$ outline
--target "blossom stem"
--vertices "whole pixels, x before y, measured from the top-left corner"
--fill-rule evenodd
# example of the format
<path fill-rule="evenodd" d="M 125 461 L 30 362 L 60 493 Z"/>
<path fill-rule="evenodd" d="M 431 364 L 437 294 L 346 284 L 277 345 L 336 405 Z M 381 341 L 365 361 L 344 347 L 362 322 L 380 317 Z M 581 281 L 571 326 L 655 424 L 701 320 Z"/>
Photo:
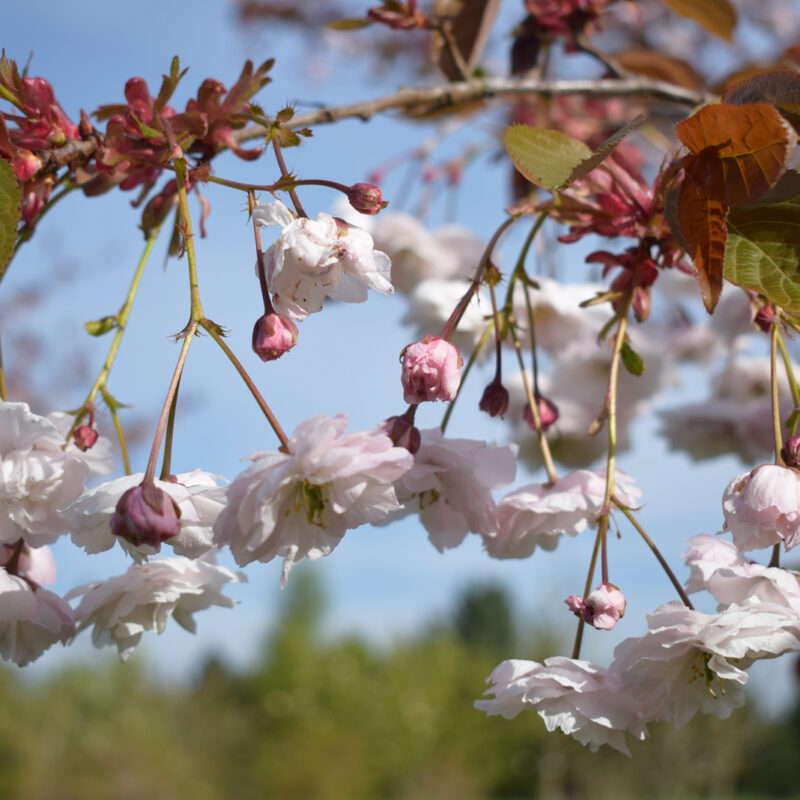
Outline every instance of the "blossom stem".
<path fill-rule="evenodd" d="M 537 402 L 528 379 L 521 350 L 521 346 L 516 331 L 516 323 L 513 313 L 507 316 L 509 330 L 511 334 L 522 376 L 524 389 L 529 405 L 537 434 L 540 448 L 549 483 L 553 484 L 557 481 L 558 477 L 542 424 Z"/>
<path fill-rule="evenodd" d="M 299 186 L 320 186 L 334 189 L 346 194 L 350 187 L 338 182 L 322 179 L 299 179 L 288 181 L 278 181 L 272 184 L 253 184 L 235 181 L 210 175 L 206 178 L 209 182 L 248 192 L 263 191 L 274 193 L 278 191 L 289 191 Z"/>
<path fill-rule="evenodd" d="M 5 571 L 9 574 L 14 575 L 18 574 L 19 563 L 25 544 L 25 540 L 21 538 L 15 543 L 13 553 L 4 566 Z"/>
<path fill-rule="evenodd" d="M 600 534 L 601 544 L 601 567 L 602 583 L 609 583 L 609 576 L 607 550 L 607 545 L 609 522 L 609 517 L 607 514 L 600 518 L 598 530 Z"/>
<path fill-rule="evenodd" d="M 117 403 L 103 385 L 100 390 L 106 404 L 109 409 L 115 429 L 119 443 L 125 472 L 126 476 L 132 474 L 127 445 L 120 419 L 117 410 Z"/>
<path fill-rule="evenodd" d="M 779 331 L 777 338 L 777 344 L 780 351 L 790 389 L 793 404 L 796 409 L 800 408 L 800 387 L 794 374 L 794 370 L 782 336 Z M 797 434 L 798 421 L 800 421 L 800 413 L 797 413 L 792 416 L 791 429 L 791 435 L 793 436 Z"/>
<path fill-rule="evenodd" d="M 441 337 L 446 340 L 450 339 L 474 294 L 479 290 L 486 267 L 490 264 L 491 255 L 501 235 L 517 220 L 519 216 L 510 216 L 497 228 L 486 247 L 482 255 L 470 286 L 457 304 L 445 325 Z"/>
<path fill-rule="evenodd" d="M 780 414 L 777 369 L 777 349 L 778 329 L 779 315 L 772 324 L 770 339 L 770 375 L 771 397 L 771 406 L 774 442 L 775 460 L 776 465 L 785 465 L 781 455 L 781 451 L 783 444 L 782 440 Z M 780 313 L 776 311 L 776 315 Z"/>
<path fill-rule="evenodd" d="M 184 159 L 178 158 L 174 160 L 178 191 L 179 212 L 186 251 L 189 271 L 190 287 L 190 302 L 191 306 L 190 315 L 191 322 L 199 323 L 203 319 L 204 315 L 199 293 L 196 259 L 191 220 L 186 187 L 186 163 Z"/>
<path fill-rule="evenodd" d="M 164 449 L 160 476 L 160 480 L 168 481 L 171 473 L 171 459 L 175 418 L 180 385 L 180 376 L 179 376 L 170 405 L 164 441 Z"/>
<path fill-rule="evenodd" d="M 128 321 L 135 296 L 144 270 L 160 230 L 160 226 L 155 228 L 149 233 L 144 250 L 137 266 L 125 300 L 122 307 L 116 316 L 115 333 L 105 361 L 74 420 L 66 437 L 68 441 L 85 416 L 94 407 L 94 403 L 97 393 L 101 393 L 109 408 L 114 412 L 116 411 L 113 399 L 104 391 L 112 367 L 116 358 Z M 124 446 L 123 453 L 127 454 Z"/>
<path fill-rule="evenodd" d="M 773 547 L 771 557 L 767 567 L 779 567 L 780 563 L 780 543 L 776 543 Z"/>
<path fill-rule="evenodd" d="M 282 176 L 287 177 L 289 173 L 284 160 L 281 148 L 276 139 L 273 136 L 271 140 L 276 158 Z M 294 188 L 288 190 L 292 202 L 299 216 L 307 218 L 308 216 L 305 211 Z"/>
<path fill-rule="evenodd" d="M 264 265 L 263 260 L 262 245 L 259 226 L 255 220 L 253 220 L 254 237 L 257 257 L 257 269 L 259 281 L 265 313 L 267 315 L 274 312 L 267 285 Z M 251 215 L 255 207 L 256 203 L 254 194 L 251 190 L 248 194 L 248 208 Z"/>
<path fill-rule="evenodd" d="M 454 407 L 469 374 L 481 350 L 487 341 L 494 326 L 494 322 L 490 322 L 487 326 L 478 342 L 472 352 L 462 372 L 461 379 L 455 396 L 452 401 L 448 404 L 440 426 L 441 433 L 444 433 L 449 422 Z"/>
<path fill-rule="evenodd" d="M 601 532 L 598 528 L 598 531 L 592 553 L 584 591 L 584 597 L 588 596 L 591 591 L 597 559 L 601 542 Z M 584 626 L 586 625 L 584 620 L 581 616 L 578 621 L 571 659 L 578 659 L 580 655 Z"/>
<path fill-rule="evenodd" d="M 629 508 L 621 504 L 617 503 L 616 504 L 631 523 L 651 550 L 676 590 L 681 600 L 687 608 L 692 609 L 694 608 L 686 593 L 672 570 L 655 544 L 635 518 Z"/>
<path fill-rule="evenodd" d="M 200 324 L 207 331 L 229 359 L 247 386 L 280 441 L 282 446 L 288 450 L 289 440 L 276 418 L 247 372 L 220 335 L 219 325 L 208 319 L 203 319 Z"/>
<path fill-rule="evenodd" d="M 183 334 L 183 342 L 176 367 L 171 380 L 156 430 L 144 478 L 142 483 L 154 483 L 155 466 L 162 439 L 166 426 L 173 399 L 176 393 L 190 345 L 197 331 L 199 323 L 196 319 L 191 319 Z"/>

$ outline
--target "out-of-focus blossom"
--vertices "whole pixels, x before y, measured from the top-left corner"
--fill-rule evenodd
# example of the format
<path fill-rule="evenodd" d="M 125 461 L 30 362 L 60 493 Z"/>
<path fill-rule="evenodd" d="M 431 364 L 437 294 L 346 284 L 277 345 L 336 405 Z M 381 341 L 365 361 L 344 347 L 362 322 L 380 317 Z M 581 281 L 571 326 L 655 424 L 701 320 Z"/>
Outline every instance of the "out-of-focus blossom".
<path fill-rule="evenodd" d="M 367 233 L 323 213 L 315 220 L 296 218 L 280 200 L 254 208 L 253 218 L 260 226 L 279 225 L 283 228 L 276 242 L 262 254 L 266 280 L 275 310 L 295 320 L 303 320 L 310 314 L 321 310 L 325 296 L 345 302 L 364 302 L 368 287 L 387 295 L 393 292 L 390 276 L 391 263 L 385 253 L 374 249 L 372 237 Z"/>
<path fill-rule="evenodd" d="M 30 582 L 40 585 L 51 585 L 56 582 L 57 568 L 51 549 L 46 546 L 31 548 L 23 543 L 13 574 L 24 577 Z M 1 544 L 0 549 L 0 567 L 7 567 L 12 560 L 17 548 L 17 544 Z"/>
<path fill-rule="evenodd" d="M 735 544 L 742 551 L 767 548 L 782 541 L 787 551 L 800 544 L 800 472 L 789 467 L 767 464 L 758 467 L 733 479 L 725 489 L 722 502 L 725 521 L 724 529 L 730 531 Z"/>
<path fill-rule="evenodd" d="M 408 294 L 421 282 L 431 279 L 462 285 L 458 279 L 471 278 L 479 262 L 483 246 L 482 241 L 466 228 L 455 225 L 448 225 L 431 232 L 416 218 L 408 214 L 395 212 L 382 214 L 376 219 L 371 231 L 376 247 L 387 253 L 392 262 L 392 282 L 397 290 Z"/>
<path fill-rule="evenodd" d="M 421 444 L 412 467 L 396 484 L 398 497 L 406 506 L 405 513 L 419 509 L 420 519 L 429 534 L 429 539 L 439 551 L 459 545 L 468 532 L 486 534 L 496 530 L 497 516 L 492 491 L 506 486 L 513 481 L 516 470 L 516 446 L 512 444 L 500 446 L 476 440 L 446 438 L 438 429 L 421 430 Z"/>
<path fill-rule="evenodd" d="M 688 539 L 689 548 L 683 555 L 691 574 L 686 583 L 686 592 L 708 591 L 718 602 L 717 610 L 723 610 L 732 605 L 745 606 L 755 603 L 771 603 L 800 611 L 800 573 L 776 567 L 770 567 L 748 560 L 734 544 L 714 536 L 698 535 Z"/>
<path fill-rule="evenodd" d="M 588 624 L 600 630 L 612 630 L 624 614 L 626 606 L 625 597 L 616 585 L 608 583 L 601 583 L 597 588 L 588 594 L 585 598 L 575 595 L 570 595 L 565 601 L 570 610 Z"/>
<path fill-rule="evenodd" d="M 81 494 L 89 469 L 79 450 L 73 445 L 62 451 L 65 439 L 51 420 L 32 413 L 26 403 L 0 403 L 0 542 L 14 543 L 22 537 L 32 548 L 51 543 L 68 529 L 60 512 Z"/>
<path fill-rule="evenodd" d="M 166 540 L 176 554 L 196 558 L 212 548 L 212 526 L 224 506 L 226 489 L 218 485 L 219 476 L 200 470 L 175 475 L 175 482 L 156 480 L 155 485 L 170 497 L 180 511 L 179 532 Z M 74 543 L 91 554 L 109 550 L 117 542 L 138 561 L 159 552 L 161 546 L 143 542 L 137 545 L 112 533 L 111 522 L 118 502 L 126 492 L 140 485 L 143 479 L 143 473 L 137 473 L 102 484 L 87 492 L 67 509 L 64 514 Z"/>
<path fill-rule="evenodd" d="M 57 595 L 39 587 L 35 588 L 24 578 L 9 574 L 0 567 L 0 657 L 22 667 L 35 660 L 56 642 L 65 642 L 74 632 L 74 615 L 68 603 Z"/>
<path fill-rule="evenodd" d="M 491 383 L 486 386 L 479 404 L 479 409 L 487 413 L 492 417 L 500 416 L 502 418 L 505 414 L 508 408 L 509 402 L 509 394 L 499 378 L 495 378 Z"/>
<path fill-rule="evenodd" d="M 507 660 L 498 665 L 487 680 L 495 685 L 485 693 L 495 695 L 492 699 L 475 701 L 475 707 L 492 715 L 499 714 L 509 720 L 525 709 L 535 710 L 544 721 L 548 731 L 559 729 L 595 751 L 602 745 L 606 744 L 630 756 L 624 733 L 628 730 L 635 738 L 644 739 L 647 731 L 638 721 L 639 712 L 631 697 L 620 691 L 619 680 L 608 671 L 589 662 L 561 657 L 550 657 L 542 663 L 519 660 Z"/>
<path fill-rule="evenodd" d="M 594 525 L 603 503 L 606 486 L 605 469 L 596 471 L 578 470 L 561 477 L 552 485 L 535 483 L 524 486 L 506 495 L 497 505 L 497 529 L 484 535 L 484 544 L 489 555 L 495 558 L 524 558 L 530 556 L 537 547 L 550 551 L 555 549 L 561 535 L 576 536 L 590 525 Z M 618 469 L 615 473 L 615 497 L 626 506 L 634 507 L 638 505 L 641 494 L 633 479 Z"/>
<path fill-rule="evenodd" d="M 423 340 L 409 345 L 403 350 L 401 379 L 406 403 L 413 404 L 428 401 L 450 401 L 454 399 L 458 390 L 461 378 L 460 370 L 463 360 L 457 348 L 442 338 L 428 335 Z"/>
<path fill-rule="evenodd" d="M 330 419 L 323 415 L 302 422 L 292 434 L 287 452 L 257 452 L 246 457 L 254 463 L 236 477 L 227 492 L 227 504 L 214 526 L 216 544 L 229 545 L 238 565 L 244 565 L 256 560 L 266 562 L 277 556 L 283 557 L 282 585 L 286 582 L 291 567 L 303 558 L 315 559 L 331 553 L 348 529 L 376 522 L 400 507 L 392 484 L 412 466 L 414 459 L 405 447 L 397 447 L 382 429 L 346 434 L 347 417 L 343 414 Z"/>
<path fill-rule="evenodd" d="M 226 583 L 239 581 L 240 577 L 229 570 L 202 560 L 193 560 L 183 557 L 153 559 L 143 564 L 134 564 L 124 573 L 104 581 L 77 587 L 67 594 L 66 599 L 82 598 L 75 611 L 78 632 L 92 626 L 92 641 L 98 648 L 113 642 L 117 646 L 121 660 L 126 660 L 138 644 L 144 632 L 150 629 L 162 634 L 170 617 L 187 630 L 194 633 L 196 629 L 193 613 L 214 605 L 231 608 L 235 603 L 220 592 Z"/>

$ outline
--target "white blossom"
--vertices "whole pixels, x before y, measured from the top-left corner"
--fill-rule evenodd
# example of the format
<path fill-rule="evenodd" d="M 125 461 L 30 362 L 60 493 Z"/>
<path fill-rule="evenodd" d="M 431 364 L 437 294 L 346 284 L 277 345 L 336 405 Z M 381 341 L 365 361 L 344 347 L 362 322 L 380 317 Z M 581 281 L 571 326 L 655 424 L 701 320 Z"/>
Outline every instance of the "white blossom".
<path fill-rule="evenodd" d="M 55 642 L 65 642 L 72 635 L 74 628 L 74 616 L 71 608 L 67 602 L 54 593 L 39 587 L 34 588 L 25 578 L 10 574 L 0 567 L 0 656 L 22 667 L 35 660 Z"/>
<path fill-rule="evenodd" d="M 390 438 L 378 429 L 346 434 L 347 417 L 341 414 L 331 419 L 322 415 L 300 423 L 290 439 L 288 453 L 261 451 L 246 457 L 254 463 L 234 480 L 227 492 L 227 504 L 214 526 L 216 543 L 229 546 L 238 564 L 244 565 L 255 560 L 266 562 L 277 556 L 283 556 L 282 585 L 294 563 L 304 558 L 315 559 L 330 553 L 348 530 L 366 523 L 375 523 L 400 507 L 392 484 L 413 465 L 413 457 L 406 449 L 394 446 Z"/>
<path fill-rule="evenodd" d="M 510 444 L 500 446 L 477 440 L 447 438 L 437 429 L 421 430 L 421 443 L 412 467 L 395 485 L 401 502 L 406 504 L 406 513 L 418 509 L 421 521 L 429 534 L 429 539 L 439 551 L 459 545 L 468 532 L 486 534 L 495 530 L 497 525 L 496 507 L 491 490 L 503 488 L 513 481 L 516 471 L 516 445 Z"/>
<path fill-rule="evenodd" d="M 537 547 L 550 551 L 555 549 L 561 536 L 576 536 L 590 525 L 594 525 L 603 503 L 606 485 L 606 471 L 577 470 L 561 477 L 552 485 L 537 483 L 526 485 L 506 495 L 497 505 L 497 530 L 484 535 L 484 544 L 489 555 L 495 558 L 524 558 L 530 556 Z M 625 506 L 634 507 L 638 505 L 641 494 L 632 477 L 617 469 L 615 475 L 615 497 Z"/>
<path fill-rule="evenodd" d="M 268 204 L 257 206 L 253 213 L 254 220 L 262 225 L 280 225 L 282 229 L 276 242 L 262 254 L 266 280 L 275 310 L 295 320 L 302 320 L 310 314 L 321 310 L 325 296 L 345 302 L 362 302 L 366 300 L 368 287 L 387 295 L 393 292 L 390 277 L 391 262 L 385 253 L 375 250 L 371 235 L 321 212 L 315 220 L 296 218 L 279 200 Z"/>
<path fill-rule="evenodd" d="M 177 554 L 195 558 L 210 550 L 213 545 L 212 526 L 225 504 L 225 488 L 218 485 L 219 476 L 200 470 L 177 474 L 175 482 L 156 480 L 155 484 L 176 502 L 181 512 L 179 533 L 166 541 Z M 112 533 L 109 525 L 117 503 L 124 492 L 140 484 L 144 476 L 142 472 L 102 484 L 87 492 L 65 510 L 64 516 L 68 523 L 73 543 L 84 548 L 87 553 L 98 553 L 111 549 L 117 542 L 138 561 L 157 552 L 157 548 L 144 544 L 136 546 Z"/>
<path fill-rule="evenodd" d="M 67 594 L 67 599 L 82 598 L 75 611 L 79 632 L 92 626 L 92 641 L 98 648 L 113 642 L 117 647 L 121 660 L 126 660 L 138 644 L 144 632 L 150 629 L 162 634 L 170 617 L 187 630 L 194 633 L 197 626 L 192 614 L 213 605 L 232 608 L 235 603 L 220 592 L 225 583 L 240 581 L 241 577 L 226 569 L 203 560 L 193 560 L 183 557 L 153 559 L 145 563 L 132 565 L 125 573 L 103 581 L 78 587 Z"/>
<path fill-rule="evenodd" d="M 548 731 L 559 729 L 596 751 L 603 743 L 630 756 L 625 739 L 626 730 L 639 739 L 645 738 L 646 730 L 638 721 L 638 710 L 631 698 L 621 691 L 618 679 L 606 670 L 589 662 L 561 657 L 550 657 L 542 663 L 519 660 L 504 661 L 493 671 L 487 681 L 496 684 L 485 693 L 495 694 L 493 699 L 475 701 L 475 707 L 492 715 L 500 714 L 507 719 L 513 718 L 521 711 L 529 708 L 535 710 L 544 721 Z"/>
<path fill-rule="evenodd" d="M 51 420 L 32 413 L 26 403 L 1 402 L 0 407 L 0 542 L 14 543 L 22 537 L 32 548 L 51 543 L 67 530 L 61 511 L 81 494 L 89 468 L 83 457 L 61 449 L 66 440 Z"/>

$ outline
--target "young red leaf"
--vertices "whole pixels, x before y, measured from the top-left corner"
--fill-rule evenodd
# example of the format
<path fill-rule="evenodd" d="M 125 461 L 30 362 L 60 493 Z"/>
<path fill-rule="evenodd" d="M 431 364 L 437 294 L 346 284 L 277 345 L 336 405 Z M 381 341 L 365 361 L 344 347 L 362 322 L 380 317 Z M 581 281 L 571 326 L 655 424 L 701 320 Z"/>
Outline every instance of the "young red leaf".
<path fill-rule="evenodd" d="M 722 102 L 732 104 L 743 104 L 765 102 L 770 103 L 777 108 L 798 133 L 800 130 L 800 76 L 797 72 L 786 70 L 777 70 L 756 75 L 735 84 L 722 96 Z"/>
<path fill-rule="evenodd" d="M 662 0 L 663 3 L 673 11 L 681 16 L 694 20 L 709 32 L 727 41 L 732 41 L 732 34 L 737 21 L 737 17 L 735 9 L 728 0 Z"/>
<path fill-rule="evenodd" d="M 704 304 L 708 312 L 712 313 L 719 299 L 722 287 L 726 239 L 726 231 L 725 220 L 728 209 L 720 202 L 710 197 L 687 177 L 681 184 L 678 197 L 678 219 L 687 251 L 695 266 L 697 278 Z"/>
<path fill-rule="evenodd" d="M 775 183 L 783 172 L 797 142 L 794 131 L 773 106 L 764 102 L 744 105 L 720 104 L 706 106 L 677 125 L 678 138 L 693 152 L 683 158 L 684 169 L 694 182 L 712 198 L 727 206 L 741 205 L 757 200 Z"/>

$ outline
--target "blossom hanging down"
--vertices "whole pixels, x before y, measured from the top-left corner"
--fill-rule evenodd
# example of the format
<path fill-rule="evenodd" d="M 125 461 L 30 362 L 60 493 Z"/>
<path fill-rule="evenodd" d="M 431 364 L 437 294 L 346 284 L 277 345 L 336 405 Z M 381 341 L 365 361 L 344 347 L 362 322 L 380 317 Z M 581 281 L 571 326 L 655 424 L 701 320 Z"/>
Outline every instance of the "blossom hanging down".
<path fill-rule="evenodd" d="M 219 476 L 200 470 L 190 472 L 177 474 L 174 481 L 155 480 L 155 485 L 173 501 L 180 512 L 178 532 L 165 540 L 176 554 L 196 558 L 213 547 L 212 526 L 224 506 L 225 488 L 218 486 Z M 129 538 L 112 534 L 111 524 L 119 500 L 127 492 L 140 485 L 144 477 L 142 473 L 119 478 L 96 487 L 82 496 L 64 512 L 74 544 L 83 548 L 90 554 L 109 550 L 117 541 L 137 562 L 160 551 L 160 544 L 132 543 Z"/>
<path fill-rule="evenodd" d="M 247 456 L 254 463 L 234 480 L 227 492 L 227 504 L 214 526 L 215 543 L 229 546 L 237 563 L 242 566 L 256 560 L 266 562 L 278 556 L 283 556 L 282 586 L 286 581 L 291 567 L 303 558 L 315 559 L 330 554 L 347 530 L 368 523 L 374 523 L 400 508 L 393 485 L 413 464 L 414 458 L 405 448 L 395 446 L 387 434 L 378 428 L 363 432 L 344 434 L 348 419 L 344 414 L 332 418 L 321 415 L 301 423 L 290 438 L 288 453 L 261 451 Z"/>
<path fill-rule="evenodd" d="M 22 537 L 32 548 L 52 543 L 68 529 L 60 512 L 81 494 L 90 468 L 84 455 L 72 444 L 64 451 L 65 438 L 51 419 L 32 413 L 26 403 L 1 402 L 0 407 L 0 542 L 14 543 Z"/>
<path fill-rule="evenodd" d="M 419 508 L 420 520 L 428 532 L 430 541 L 440 552 L 460 544 L 468 532 L 486 534 L 497 529 L 497 515 L 492 490 L 503 488 L 513 481 L 516 471 L 516 445 L 510 444 L 500 446 L 477 440 L 447 438 L 437 429 L 421 430 L 421 443 L 413 467 L 396 484 L 399 500 L 406 504 L 404 512 L 409 513 Z"/>
<path fill-rule="evenodd" d="M 321 310 L 325 296 L 344 302 L 362 302 L 366 300 L 368 287 L 386 295 L 394 293 L 390 278 L 391 263 L 385 253 L 375 250 L 371 236 L 364 231 L 324 213 L 320 213 L 316 220 L 297 218 L 280 200 L 254 208 L 253 217 L 260 226 L 279 225 L 282 229 L 277 241 L 262 254 L 266 280 L 275 310 L 295 320 L 303 320 L 310 314 Z"/>
<path fill-rule="evenodd" d="M 200 560 L 191 560 L 184 557 L 154 559 L 146 563 L 133 565 L 123 574 L 101 582 L 78 587 L 67 594 L 67 599 L 82 598 L 74 613 L 78 624 L 77 633 L 93 625 L 92 639 L 95 646 L 100 647 L 112 643 L 116 644 L 121 660 L 126 660 L 134 650 L 145 631 L 154 629 L 159 634 L 163 632 L 170 617 L 187 630 L 194 633 L 196 626 L 193 616 L 195 612 L 213 605 L 232 608 L 235 603 L 220 592 L 225 583 L 240 581 L 240 576 L 222 567 Z"/>
<path fill-rule="evenodd" d="M 537 547 L 550 551 L 555 549 L 561 535 L 576 536 L 588 526 L 594 524 L 604 499 L 606 479 L 604 470 L 578 470 L 561 477 L 553 484 L 528 484 L 506 495 L 497 506 L 498 527 L 484 536 L 484 544 L 489 555 L 495 558 L 524 558 L 530 556 Z M 630 507 L 638 506 L 641 493 L 630 476 L 620 470 L 616 470 L 615 491 L 614 495 L 621 504 Z"/>

